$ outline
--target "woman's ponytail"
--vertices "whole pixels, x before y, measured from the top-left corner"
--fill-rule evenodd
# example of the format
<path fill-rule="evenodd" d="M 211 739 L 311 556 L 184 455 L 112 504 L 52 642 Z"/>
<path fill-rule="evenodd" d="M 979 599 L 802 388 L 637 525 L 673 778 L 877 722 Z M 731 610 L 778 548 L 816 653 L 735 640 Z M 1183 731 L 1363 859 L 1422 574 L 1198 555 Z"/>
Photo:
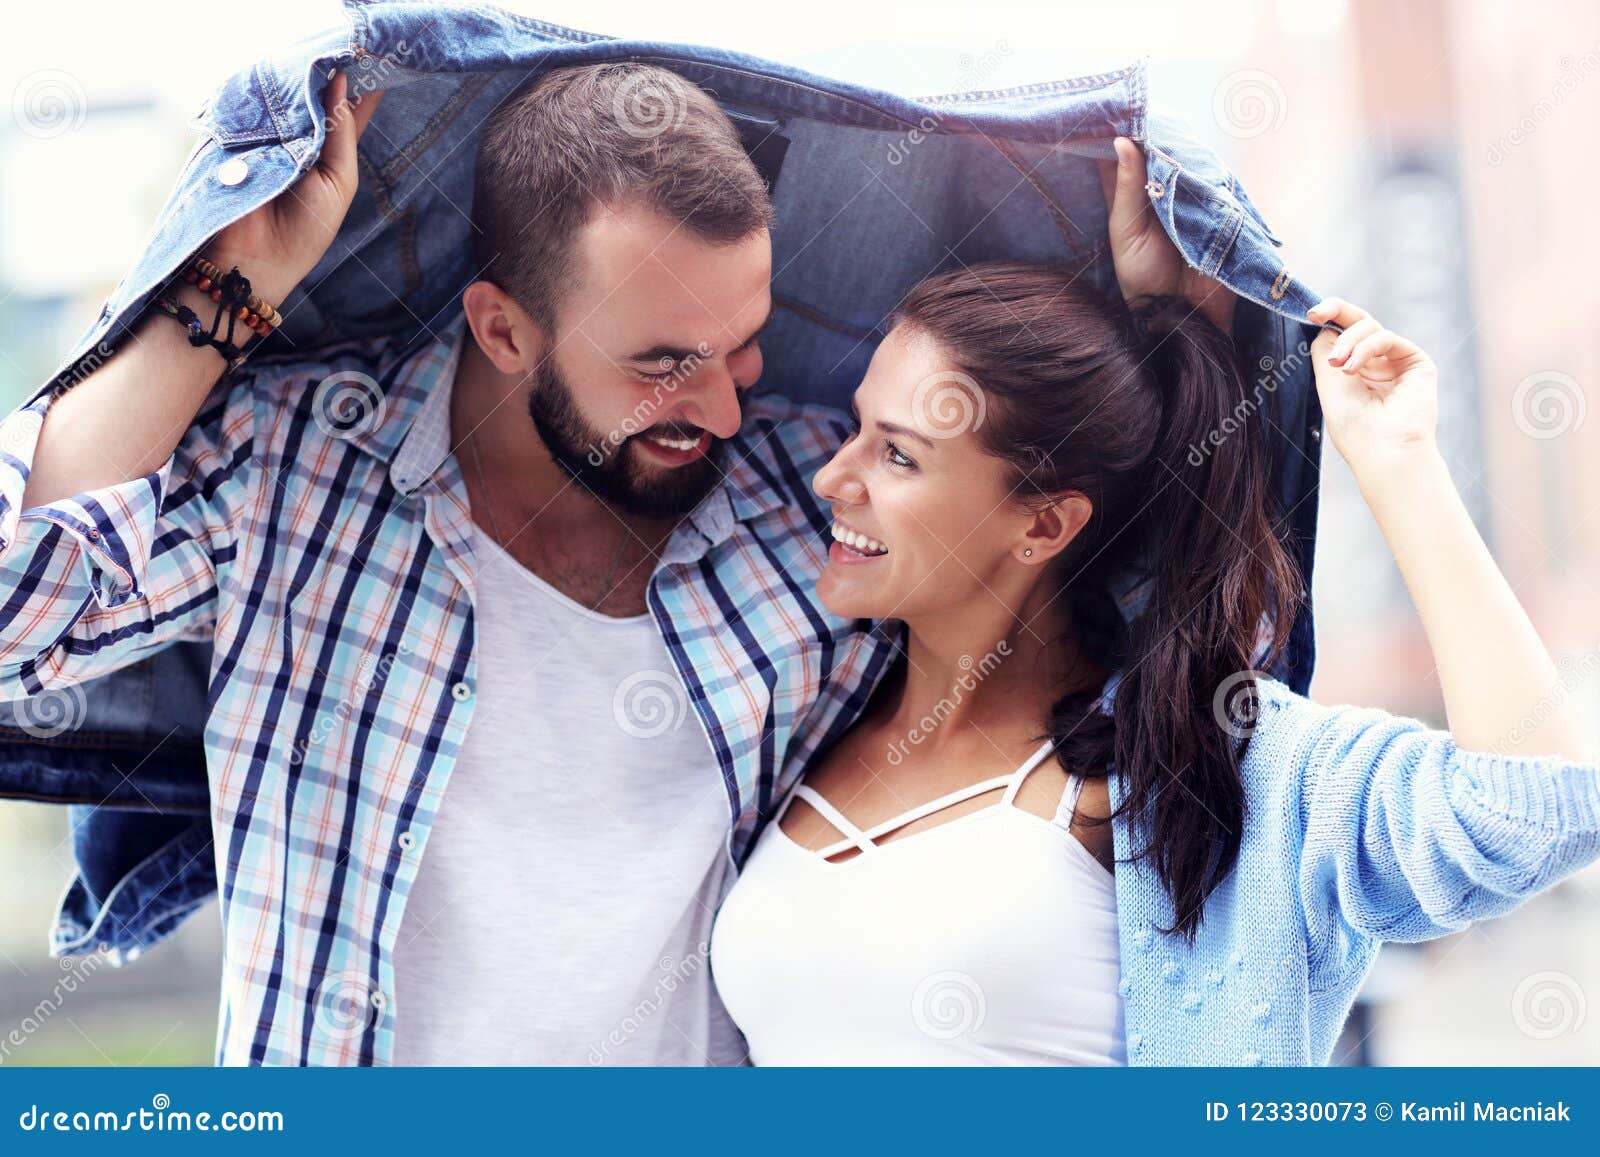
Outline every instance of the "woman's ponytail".
<path fill-rule="evenodd" d="M 1167 297 L 1137 302 L 1130 314 L 1140 351 L 1162 397 L 1162 423 L 1141 490 L 1148 503 L 1139 515 L 1150 565 L 1143 609 L 1133 624 L 1126 663 L 1114 696 L 1115 766 L 1127 771 L 1126 804 L 1134 816 L 1151 809 L 1149 851 L 1172 899 L 1177 928 L 1193 938 L 1205 898 L 1229 874 L 1237 858 L 1244 817 L 1239 765 L 1250 736 L 1251 712 L 1238 706 L 1254 702 L 1254 671 L 1274 659 L 1286 643 L 1300 589 L 1297 568 L 1274 528 L 1259 397 L 1248 395 L 1230 341 L 1184 299 Z"/>

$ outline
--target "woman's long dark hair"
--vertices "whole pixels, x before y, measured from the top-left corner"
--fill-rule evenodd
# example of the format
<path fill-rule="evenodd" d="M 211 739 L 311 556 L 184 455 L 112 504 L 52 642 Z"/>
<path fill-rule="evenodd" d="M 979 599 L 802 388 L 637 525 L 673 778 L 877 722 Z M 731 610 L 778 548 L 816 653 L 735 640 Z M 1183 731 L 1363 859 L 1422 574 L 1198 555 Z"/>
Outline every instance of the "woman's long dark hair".
<path fill-rule="evenodd" d="M 1150 856 L 1173 905 L 1174 929 L 1193 940 L 1207 899 L 1237 863 L 1245 812 L 1240 763 L 1249 740 L 1248 725 L 1217 704 L 1253 701 L 1255 668 L 1269 665 L 1285 646 L 1301 592 L 1297 567 L 1275 530 L 1258 395 L 1249 397 L 1230 340 L 1181 297 L 1156 297 L 1128 304 L 1099 296 L 1077 269 L 1006 262 L 980 264 L 924 281 L 909 294 L 892 319 L 928 336 L 984 390 L 985 414 L 976 431 L 989 451 L 1011 465 L 1018 500 L 1043 503 L 1077 490 L 1092 500 L 1093 516 L 1056 563 L 1080 643 L 1093 659 L 1122 674 L 1107 715 L 1098 689 L 1070 693 L 1055 703 L 1047 727 L 1063 766 L 1085 775 L 1120 775 L 1124 797 L 1120 808 L 1148 838 L 1134 857 Z M 1129 627 L 1115 600 L 1130 593 L 1144 605 Z"/>

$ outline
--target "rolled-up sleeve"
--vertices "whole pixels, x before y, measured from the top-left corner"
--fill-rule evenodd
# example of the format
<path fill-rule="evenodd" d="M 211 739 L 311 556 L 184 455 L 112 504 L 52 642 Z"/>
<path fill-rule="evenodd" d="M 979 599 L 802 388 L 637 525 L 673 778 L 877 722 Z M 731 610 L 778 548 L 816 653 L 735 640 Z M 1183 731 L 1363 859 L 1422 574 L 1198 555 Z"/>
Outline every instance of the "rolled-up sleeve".
<path fill-rule="evenodd" d="M 1378 709 L 1322 706 L 1296 696 L 1281 708 L 1295 717 L 1304 839 L 1298 881 L 1315 968 L 1336 944 L 1353 934 L 1378 940 L 1418 941 L 1445 935 L 1478 920 L 1500 915 L 1600 857 L 1600 766 L 1549 757 L 1515 756 L 1459 749 L 1450 733 Z"/>
<path fill-rule="evenodd" d="M 237 382 L 214 391 L 173 454 L 159 469 L 141 477 L 24 509 L 24 495 L 50 398 L 43 395 L 0 420 L 0 698 L 12 699 L 106 673 L 180 637 L 194 637 L 214 616 L 217 553 L 230 547 L 243 497 L 251 483 L 254 427 L 253 392 Z"/>

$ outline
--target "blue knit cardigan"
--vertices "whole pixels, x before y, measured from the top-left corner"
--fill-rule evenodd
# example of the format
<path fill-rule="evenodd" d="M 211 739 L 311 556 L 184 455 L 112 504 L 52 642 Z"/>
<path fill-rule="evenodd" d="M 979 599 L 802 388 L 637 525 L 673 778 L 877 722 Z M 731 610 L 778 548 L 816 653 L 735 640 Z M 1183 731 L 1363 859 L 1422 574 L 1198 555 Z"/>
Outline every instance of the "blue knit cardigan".
<path fill-rule="evenodd" d="M 1320 706 L 1273 679 L 1259 677 L 1259 713 L 1241 770 L 1246 796 L 1244 831 L 1237 867 L 1209 899 L 1195 943 L 1159 930 L 1173 923 L 1173 910 L 1148 858 L 1122 863 L 1134 850 L 1125 816 L 1113 823 L 1127 1054 L 1129 1065 L 1326 1065 L 1345 1019 L 1383 940 L 1418 941 L 1450 934 L 1476 920 L 1500 915 L 1600 856 L 1600 766 L 1550 758 L 1505 756 L 1460 750 L 1449 733 L 1378 709 Z M 1108 783 L 1114 807 L 1123 799 L 1115 775 Z M 1119 679 L 1114 675 L 1104 694 L 1107 711 Z"/>

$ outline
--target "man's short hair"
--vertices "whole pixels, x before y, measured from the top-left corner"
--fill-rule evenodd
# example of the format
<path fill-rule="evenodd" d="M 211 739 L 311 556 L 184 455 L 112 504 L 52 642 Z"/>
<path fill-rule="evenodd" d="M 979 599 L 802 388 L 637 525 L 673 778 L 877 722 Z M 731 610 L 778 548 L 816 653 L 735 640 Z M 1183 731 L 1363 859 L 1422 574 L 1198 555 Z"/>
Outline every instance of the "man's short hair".
<path fill-rule="evenodd" d="M 478 276 L 496 283 L 547 329 L 553 329 L 562 289 L 571 284 L 573 239 L 598 206 L 640 202 L 713 244 L 739 241 L 772 224 L 771 200 L 732 123 L 706 92 L 670 70 L 632 61 L 553 69 L 519 88 L 489 117 L 478 145 L 473 209 L 474 253 Z"/>

